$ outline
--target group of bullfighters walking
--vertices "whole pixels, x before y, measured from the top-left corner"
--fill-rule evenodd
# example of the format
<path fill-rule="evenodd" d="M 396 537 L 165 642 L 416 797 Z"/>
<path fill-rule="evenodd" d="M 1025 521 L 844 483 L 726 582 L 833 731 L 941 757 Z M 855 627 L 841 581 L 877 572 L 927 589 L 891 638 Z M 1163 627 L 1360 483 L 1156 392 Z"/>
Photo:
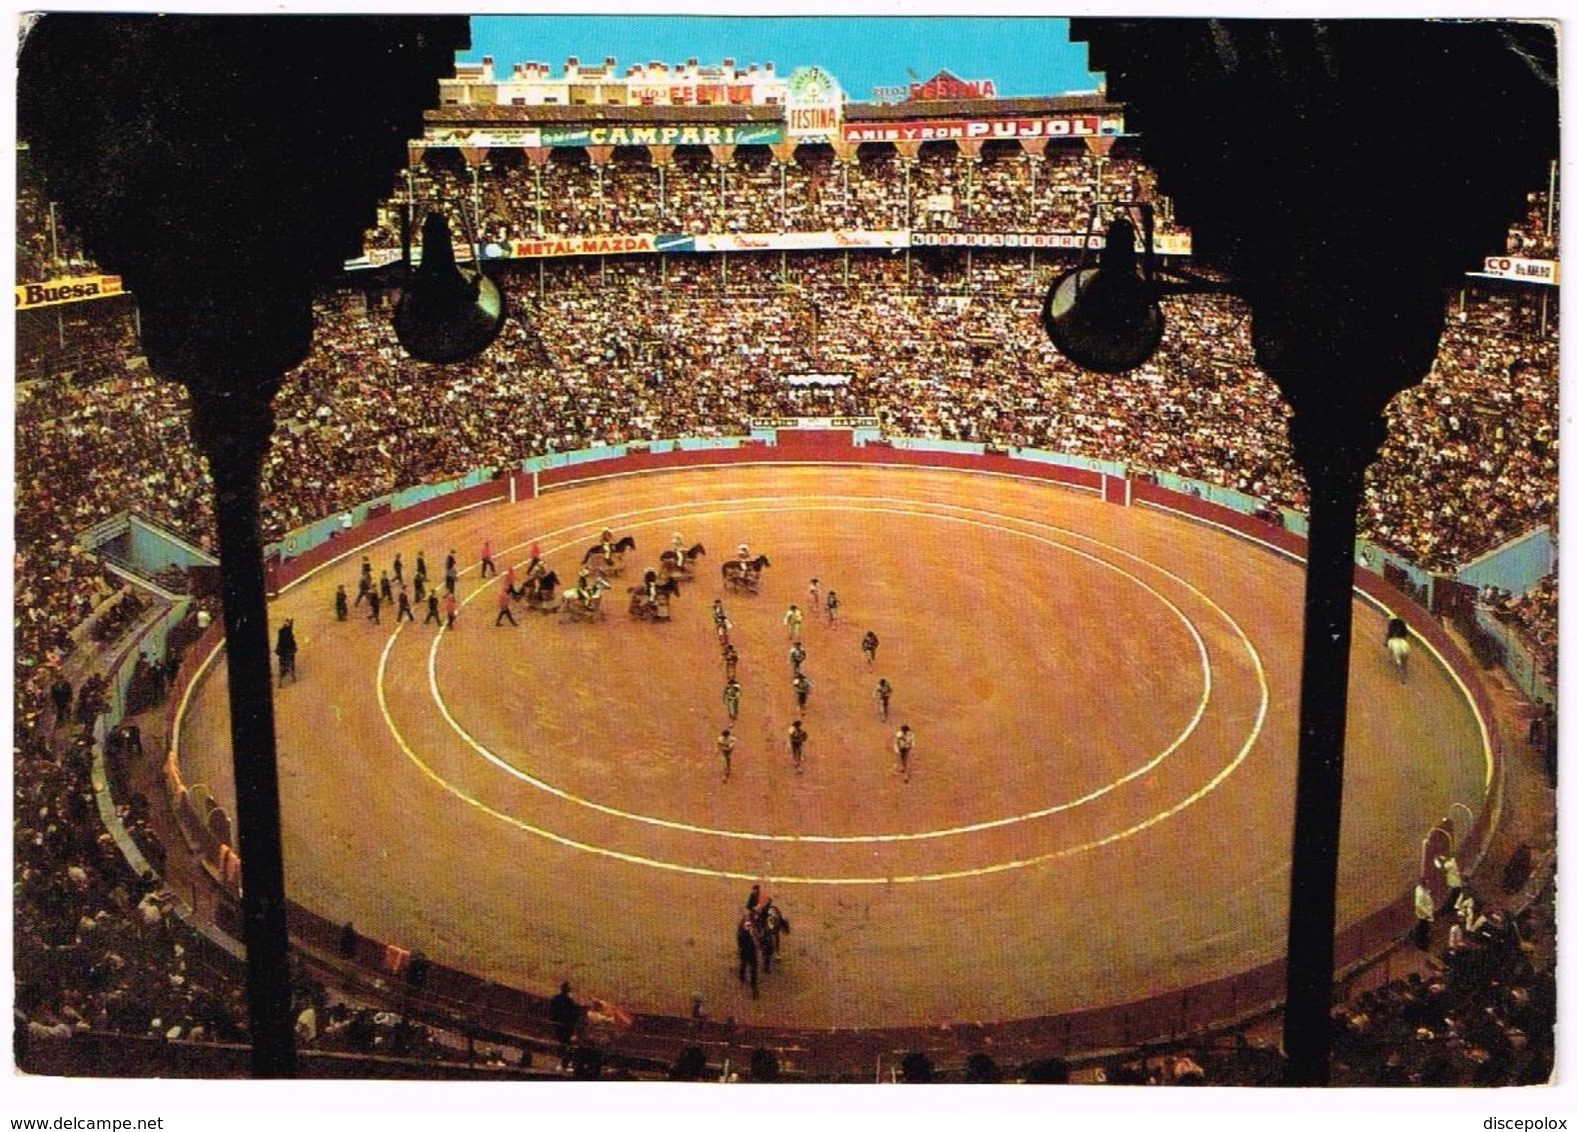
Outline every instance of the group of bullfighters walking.
<path fill-rule="evenodd" d="M 798 712 L 786 733 L 786 744 L 795 774 L 803 774 L 810 735 L 803 721 L 813 685 L 804 668 L 808 653 L 803 640 L 805 613 L 797 604 L 790 604 L 782 619 L 790 644 L 787 654 L 790 668 L 791 686 Z M 743 688 L 737 678 L 739 654 L 731 634 L 733 626 L 720 598 L 713 601 L 711 616 L 720 647 L 725 679 L 721 697 L 730 723 L 722 728 L 715 742 L 725 784 L 730 780 L 737 741 L 733 725 L 738 721 Z M 906 722 L 892 735 L 891 748 L 896 759 L 896 770 L 909 782 L 911 755 L 915 747 L 915 733 Z M 835 590 L 828 590 L 823 603 L 819 579 L 812 578 L 809 586 L 810 608 L 817 614 L 824 610 L 828 628 L 836 627 L 840 603 Z M 881 719 L 888 721 L 893 687 L 884 675 L 875 683 L 874 696 Z M 873 669 L 880 641 L 874 630 L 867 630 L 859 643 L 868 667 Z"/>
<path fill-rule="evenodd" d="M 353 608 L 367 605 L 367 619 L 379 623 L 383 607 L 397 605 L 396 622 L 416 619 L 407 590 L 405 564 L 398 552 L 375 582 L 371 559 L 364 555 L 359 566 L 356 597 L 352 602 L 344 585 L 338 586 L 334 598 L 336 620 L 347 621 Z M 791 688 L 798 711 L 784 738 L 795 774 L 803 774 L 810 735 L 803 722 L 813 685 L 804 667 L 807 655 L 803 635 L 806 613 L 796 604 L 790 604 L 782 618 L 790 644 L 787 654 L 790 667 Z M 738 721 L 743 688 L 738 679 L 739 652 L 731 637 L 732 624 L 720 598 L 714 600 L 711 613 L 725 671 L 722 699 L 729 722 L 715 739 L 724 782 L 730 781 L 737 740 L 733 726 Z M 451 549 L 445 559 L 443 582 L 430 585 L 424 553 L 418 551 L 411 579 L 417 606 L 426 605 L 426 622 L 453 631 L 458 617 L 456 552 Z M 808 605 L 814 617 L 825 617 L 826 626 L 836 629 L 841 603 L 836 590 L 828 589 L 823 597 L 820 580 L 812 577 L 808 589 Z M 908 783 L 916 734 L 906 722 L 893 733 L 890 743 L 898 774 Z M 514 568 L 501 581 L 500 610 L 495 625 L 506 619 L 515 624 L 508 602 L 519 598 L 522 588 L 514 585 Z M 281 632 L 280 661 L 280 676 L 294 676 L 295 644 L 288 629 Z M 883 722 L 888 720 L 893 687 L 884 675 L 874 685 L 875 704 Z M 868 667 L 873 669 L 880 641 L 874 630 L 867 630 L 859 643 Z M 490 540 L 483 543 L 480 559 L 481 578 L 498 575 Z M 748 546 L 740 545 L 740 562 L 749 562 Z M 540 552 L 532 546 L 532 565 L 540 563 Z M 612 538 L 605 530 L 604 543 Z"/>

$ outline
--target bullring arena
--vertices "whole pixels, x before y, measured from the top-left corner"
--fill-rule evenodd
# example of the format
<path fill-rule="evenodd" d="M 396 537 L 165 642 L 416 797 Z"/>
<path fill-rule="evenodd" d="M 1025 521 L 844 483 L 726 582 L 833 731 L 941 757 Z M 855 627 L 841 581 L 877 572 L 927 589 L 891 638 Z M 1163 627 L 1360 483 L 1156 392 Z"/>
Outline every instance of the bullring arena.
<path fill-rule="evenodd" d="M 979 1028 L 1057 1036 L 1062 1050 L 1128 1043 L 1249 1014 L 1279 998 L 1287 911 L 1302 584 L 1298 537 L 1278 526 L 1145 481 L 1000 453 L 958 454 L 852 442 L 849 431 L 781 432 L 770 441 L 606 459 L 516 474 L 371 521 L 277 566 L 272 624 L 294 619 L 300 677 L 275 692 L 292 929 L 328 947 L 342 923 L 393 956 L 418 950 L 481 1002 L 549 995 L 562 978 L 644 1020 L 703 1018 L 763 1033 Z M 1355 619 L 1340 886 L 1338 964 L 1350 965 L 1390 947 L 1408 927 L 1421 838 L 1445 814 L 1465 828 L 1464 860 L 1486 836 L 1499 781 L 1491 723 L 1470 668 L 1430 618 L 1376 576 L 1361 571 Z M 489 540 L 499 569 L 523 569 L 533 544 L 568 585 L 603 527 L 637 540 L 596 621 L 512 607 L 518 626 L 496 625 L 499 580 L 479 576 L 479 550 Z M 419 550 L 438 584 L 451 547 L 460 567 L 456 627 L 368 621 L 364 604 L 337 623 L 331 598 L 338 583 L 353 595 L 363 554 L 382 572 L 400 551 L 408 577 Z M 173 699 L 181 713 L 168 775 L 234 814 L 222 650 Z M 754 882 L 791 918 L 783 953 L 754 998 L 737 977 L 733 927 Z M 661 624 L 631 618 L 625 592 L 676 536 L 706 549 Z M 743 687 L 730 780 L 716 755 L 724 674 L 709 608 L 724 600 Z M 796 775 L 784 739 L 795 717 L 784 614 L 791 602 L 805 610 L 807 757 Z M 770 557 L 756 593 L 725 592 L 719 568 L 743 544 Z M 1418 632 L 1405 684 L 1380 645 L 1393 612 Z M 898 775 L 890 740 L 900 722 L 918 735 L 909 782 Z M 841 597 L 836 624 L 810 605 L 810 578 Z M 883 723 L 872 691 L 879 675 L 894 685 L 891 719 Z M 867 628 L 880 636 L 874 665 L 859 648 Z"/>

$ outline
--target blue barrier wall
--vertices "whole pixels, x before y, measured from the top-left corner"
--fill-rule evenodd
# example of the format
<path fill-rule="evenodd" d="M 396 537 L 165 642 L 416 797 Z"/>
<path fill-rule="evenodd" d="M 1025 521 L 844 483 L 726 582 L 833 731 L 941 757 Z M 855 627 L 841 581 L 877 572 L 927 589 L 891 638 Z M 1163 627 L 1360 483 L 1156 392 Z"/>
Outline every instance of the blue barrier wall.
<path fill-rule="evenodd" d="M 1067 467 L 1075 467 L 1098 472 L 1107 475 L 1122 477 L 1127 475 L 1127 465 L 1121 462 L 1091 458 L 1076 455 L 1057 453 L 1044 450 L 1024 448 L 1015 448 L 1010 450 L 1010 454 L 1013 458 L 1036 463 L 1042 463 Z"/>
<path fill-rule="evenodd" d="M 127 570 L 144 578 L 149 578 L 173 565 L 181 568 L 215 564 L 217 560 L 131 513 L 125 516 L 118 533 L 94 546 L 94 551 Z"/>
<path fill-rule="evenodd" d="M 1486 608 L 1480 607 L 1475 610 L 1475 622 L 1505 648 L 1504 661 L 1505 670 L 1525 696 L 1535 702 L 1553 699 L 1550 683 L 1539 667 L 1534 657 L 1518 636 Z"/>
<path fill-rule="evenodd" d="M 264 554 L 293 558 L 329 540 L 337 531 L 365 523 L 372 508 L 387 504 L 391 511 L 398 511 L 443 495 L 484 483 L 494 478 L 497 469 L 492 466 L 484 466 L 456 479 L 437 484 L 424 484 L 358 503 L 342 512 L 315 521 L 292 531 L 278 542 L 266 544 Z"/>
<path fill-rule="evenodd" d="M 1553 570 L 1555 563 L 1555 548 L 1548 526 L 1536 530 L 1485 555 L 1463 567 L 1455 574 L 1458 580 L 1477 587 L 1492 586 L 1516 594 L 1524 592 Z"/>

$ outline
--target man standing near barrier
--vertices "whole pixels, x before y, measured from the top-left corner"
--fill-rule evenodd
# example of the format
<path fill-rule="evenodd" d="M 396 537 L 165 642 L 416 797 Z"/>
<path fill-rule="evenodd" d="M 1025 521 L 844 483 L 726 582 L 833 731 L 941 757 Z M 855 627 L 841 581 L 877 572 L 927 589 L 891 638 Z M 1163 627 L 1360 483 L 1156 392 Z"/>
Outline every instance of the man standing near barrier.
<path fill-rule="evenodd" d="M 574 1039 L 580 1020 L 580 1008 L 571 995 L 571 984 L 566 980 L 561 985 L 558 993 L 550 999 L 548 1006 L 548 1017 L 553 1030 L 555 1039 L 561 1047 L 561 1070 L 569 1068 L 569 1048 Z"/>

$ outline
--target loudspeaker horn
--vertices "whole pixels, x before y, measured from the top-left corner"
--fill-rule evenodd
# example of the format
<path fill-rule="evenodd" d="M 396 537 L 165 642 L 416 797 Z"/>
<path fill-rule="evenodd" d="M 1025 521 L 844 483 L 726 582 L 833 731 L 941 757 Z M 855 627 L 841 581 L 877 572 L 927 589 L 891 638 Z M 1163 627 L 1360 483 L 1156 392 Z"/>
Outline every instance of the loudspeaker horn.
<path fill-rule="evenodd" d="M 1041 322 L 1054 346 L 1074 364 L 1091 371 L 1108 374 L 1123 374 L 1144 363 L 1154 354 L 1164 334 L 1165 320 L 1158 303 L 1156 283 L 1142 277 L 1137 268 L 1134 247 L 1135 231 L 1131 223 L 1121 217 L 1110 224 L 1097 267 L 1074 267 L 1053 281 L 1042 308 Z"/>
<path fill-rule="evenodd" d="M 399 342 L 413 359 L 439 364 L 464 361 L 481 352 L 496 338 L 507 315 L 503 292 L 478 268 L 466 272 L 457 265 L 448 223 L 442 215 L 430 212 L 423 221 L 422 261 L 409 276 L 392 321 Z"/>

